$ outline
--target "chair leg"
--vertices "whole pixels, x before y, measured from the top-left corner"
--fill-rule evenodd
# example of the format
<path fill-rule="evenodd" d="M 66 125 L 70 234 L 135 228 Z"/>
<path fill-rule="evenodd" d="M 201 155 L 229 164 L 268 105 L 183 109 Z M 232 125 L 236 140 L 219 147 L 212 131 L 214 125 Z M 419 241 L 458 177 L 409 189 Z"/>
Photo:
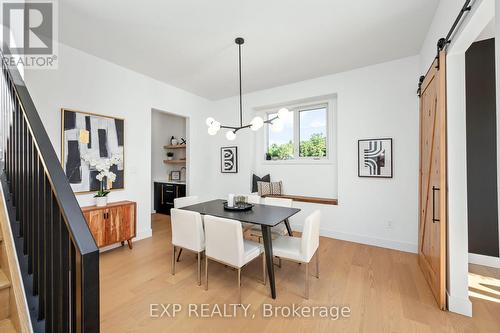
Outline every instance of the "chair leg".
<path fill-rule="evenodd" d="M 319 278 L 319 248 L 316 252 L 316 278 L 320 279 Z"/>
<path fill-rule="evenodd" d="M 208 290 L 208 258 L 205 254 L 205 278 L 206 282 L 205 286 L 205 290 Z"/>
<path fill-rule="evenodd" d="M 201 252 L 198 252 L 197 255 L 197 265 L 198 281 L 198 286 L 201 286 Z"/>
<path fill-rule="evenodd" d="M 305 263 L 305 298 L 308 299 L 309 299 L 309 263 Z"/>
<path fill-rule="evenodd" d="M 266 259 L 264 251 L 262 254 L 262 264 L 263 284 L 266 285 Z"/>
<path fill-rule="evenodd" d="M 242 305 L 241 300 L 241 268 L 238 268 L 237 272 L 238 274 L 238 304 Z"/>
<path fill-rule="evenodd" d="M 172 256 L 171 273 L 173 275 L 175 275 L 175 260 L 176 248 L 173 244 L 172 249 Z"/>

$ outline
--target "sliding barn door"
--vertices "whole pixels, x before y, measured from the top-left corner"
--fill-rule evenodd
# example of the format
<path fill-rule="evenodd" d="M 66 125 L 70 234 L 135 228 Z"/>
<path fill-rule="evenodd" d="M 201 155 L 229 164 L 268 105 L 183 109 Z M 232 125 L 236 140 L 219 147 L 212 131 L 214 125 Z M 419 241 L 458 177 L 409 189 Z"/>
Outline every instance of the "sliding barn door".
<path fill-rule="evenodd" d="M 446 152 L 446 96 L 445 91 L 446 87 L 445 66 L 446 57 L 445 52 L 441 51 L 425 78 L 421 86 L 420 109 L 420 150 L 419 205 L 420 210 L 419 223 L 419 265 L 441 309 L 446 309 L 446 224 L 447 219 Z"/>

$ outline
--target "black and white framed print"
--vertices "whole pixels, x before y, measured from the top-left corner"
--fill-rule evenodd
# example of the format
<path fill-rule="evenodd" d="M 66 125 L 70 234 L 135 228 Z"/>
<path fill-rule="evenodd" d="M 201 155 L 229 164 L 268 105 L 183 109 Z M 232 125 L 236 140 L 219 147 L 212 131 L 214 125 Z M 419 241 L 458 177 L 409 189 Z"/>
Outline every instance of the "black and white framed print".
<path fill-rule="evenodd" d="M 222 147 L 221 150 L 221 172 L 224 173 L 237 173 L 238 171 L 238 156 L 237 149 L 236 145 L 231 147 Z"/>
<path fill-rule="evenodd" d="M 358 140 L 358 176 L 361 177 L 388 178 L 392 178 L 393 174 L 392 151 L 392 138 L 382 138 L 380 139 L 368 139 Z"/>
<path fill-rule="evenodd" d="M 106 163 L 113 159 L 119 157 L 119 162 L 115 165 L 110 166 L 108 170 L 116 175 L 116 179 L 112 184 L 112 188 L 107 189 L 124 189 L 124 120 L 116 118 L 78 111 L 66 109 L 61 109 L 62 119 L 61 163 L 71 186 L 75 193 L 82 193 L 96 191 L 100 189 L 100 182 L 95 177 L 100 173 L 97 169 L 98 165 L 92 164 Z M 86 156 L 94 156 L 94 163 L 87 163 L 82 159 Z"/>

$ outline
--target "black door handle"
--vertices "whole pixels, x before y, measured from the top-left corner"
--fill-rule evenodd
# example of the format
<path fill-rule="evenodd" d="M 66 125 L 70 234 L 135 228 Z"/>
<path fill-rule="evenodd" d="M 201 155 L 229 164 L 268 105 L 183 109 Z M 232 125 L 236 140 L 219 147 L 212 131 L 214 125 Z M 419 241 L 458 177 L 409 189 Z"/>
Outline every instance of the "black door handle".
<path fill-rule="evenodd" d="M 432 221 L 433 223 L 438 222 L 440 222 L 440 219 L 437 219 L 435 216 L 435 192 L 441 190 L 437 187 L 433 186 L 432 189 Z"/>

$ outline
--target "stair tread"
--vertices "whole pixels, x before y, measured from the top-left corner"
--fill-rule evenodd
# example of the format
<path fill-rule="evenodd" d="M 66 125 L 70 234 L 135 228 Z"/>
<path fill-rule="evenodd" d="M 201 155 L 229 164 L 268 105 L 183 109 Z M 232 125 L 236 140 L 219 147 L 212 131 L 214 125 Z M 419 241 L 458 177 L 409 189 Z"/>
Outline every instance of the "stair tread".
<path fill-rule="evenodd" d="M 1 268 L 0 269 L 0 290 L 10 287 L 10 285 L 11 285 L 9 280 Z"/>
<path fill-rule="evenodd" d="M 13 324 L 9 318 L 1 320 L 0 321 L 0 332 L 5 333 L 15 333 L 17 332 Z"/>

